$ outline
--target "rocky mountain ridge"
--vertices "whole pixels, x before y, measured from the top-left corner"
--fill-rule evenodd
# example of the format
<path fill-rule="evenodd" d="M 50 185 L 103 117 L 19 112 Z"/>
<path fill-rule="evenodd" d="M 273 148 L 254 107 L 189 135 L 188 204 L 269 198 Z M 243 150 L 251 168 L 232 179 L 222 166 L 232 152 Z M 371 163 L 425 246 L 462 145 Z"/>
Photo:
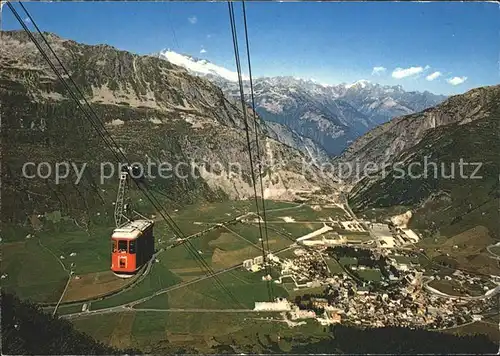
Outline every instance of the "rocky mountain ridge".
<path fill-rule="evenodd" d="M 486 227 L 493 238 L 500 236 L 498 228 L 500 189 L 499 181 L 500 171 L 500 142 L 498 134 L 500 127 L 500 85 L 472 89 L 464 94 L 451 97 L 442 104 L 419 113 L 401 117 L 378 127 L 357 140 L 338 160 L 346 164 L 358 164 L 365 167 L 372 165 L 370 176 L 362 176 L 359 181 L 352 179 L 353 187 L 349 194 L 349 204 L 357 212 L 378 208 L 387 209 L 402 207 L 404 211 L 412 209 L 411 227 L 431 231 L 437 227 L 444 236 L 451 236 L 478 226 Z M 373 163 L 377 167 L 384 167 L 381 171 L 373 168 Z"/>
<path fill-rule="evenodd" d="M 431 131 L 439 127 L 454 124 L 461 125 L 487 117 L 496 111 L 497 100 L 500 96 L 500 90 L 498 86 L 475 88 L 463 94 L 453 96 L 436 106 L 417 113 L 396 118 L 375 128 L 359 138 L 346 149 L 344 153 L 336 159 L 336 162 L 353 166 L 357 164 L 362 168 L 369 162 L 381 167 L 386 163 L 391 162 L 404 151 L 410 149 L 416 145 Z M 353 181 L 357 177 L 353 177 L 349 181 Z"/>
<path fill-rule="evenodd" d="M 301 135 L 311 139 L 326 150 L 331 155 L 338 155 L 354 140 L 374 127 L 394 117 L 420 111 L 444 100 L 445 96 L 433 94 L 429 92 L 405 92 L 401 86 L 384 86 L 363 80 L 350 84 L 326 85 L 310 80 L 286 76 L 284 77 L 260 77 L 253 80 L 256 105 L 256 110 L 264 120 L 283 124 Z M 161 51 L 153 55 L 184 67 L 191 73 L 207 78 L 220 87 L 228 97 L 239 97 L 239 89 L 235 79 L 235 73 L 209 62 L 169 51 Z M 251 103 L 249 83 L 246 79 L 244 83 L 247 102 Z"/>

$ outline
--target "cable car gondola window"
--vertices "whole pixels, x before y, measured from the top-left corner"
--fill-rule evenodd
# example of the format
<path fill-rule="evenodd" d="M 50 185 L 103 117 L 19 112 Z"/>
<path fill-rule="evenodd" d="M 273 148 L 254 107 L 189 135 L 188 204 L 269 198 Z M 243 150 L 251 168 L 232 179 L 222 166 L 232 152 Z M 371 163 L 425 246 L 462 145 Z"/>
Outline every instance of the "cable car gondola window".
<path fill-rule="evenodd" d="M 119 240 L 118 243 L 118 251 L 121 252 L 127 252 L 127 241 L 125 240 Z"/>
<path fill-rule="evenodd" d="M 115 252 L 117 251 L 117 241 L 113 240 L 112 241 L 112 251 Z"/>
<path fill-rule="evenodd" d="M 129 253 L 131 254 L 135 254 L 136 252 L 136 241 L 130 241 L 129 244 Z"/>

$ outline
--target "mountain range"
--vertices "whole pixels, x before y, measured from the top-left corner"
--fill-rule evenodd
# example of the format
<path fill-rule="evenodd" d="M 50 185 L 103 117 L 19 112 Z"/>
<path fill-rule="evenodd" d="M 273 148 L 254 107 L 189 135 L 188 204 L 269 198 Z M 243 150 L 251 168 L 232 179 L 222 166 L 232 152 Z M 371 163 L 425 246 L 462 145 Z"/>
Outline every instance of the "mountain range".
<path fill-rule="evenodd" d="M 349 131 L 361 135 L 332 162 L 389 164 L 400 161 L 410 163 L 428 151 L 456 153 L 452 140 L 464 140 L 463 147 L 471 146 L 471 152 L 478 153 L 476 146 L 492 155 L 490 161 L 494 162 L 494 151 L 487 151 L 488 147 L 494 147 L 494 128 L 498 120 L 498 87 L 477 88 L 462 95 L 453 96 L 436 106 L 416 113 L 400 116 L 369 131 L 370 125 L 377 125 L 376 113 L 381 114 L 383 105 L 368 105 L 377 92 L 380 97 L 390 94 L 402 103 L 418 97 L 421 106 L 430 105 L 430 93 L 408 93 L 397 87 L 390 88 L 362 81 L 350 85 L 328 86 L 300 79 L 286 77 L 260 78 L 255 82 L 255 92 L 261 109 L 270 97 L 280 98 L 284 104 L 296 97 L 290 94 L 280 97 L 280 92 L 309 94 L 295 116 L 281 116 L 265 123 L 258 114 L 253 122 L 252 110 L 248 107 L 243 108 L 228 91 L 229 86 L 236 84 L 227 73 L 213 70 L 208 75 L 224 79 L 225 89 L 220 89 L 210 80 L 192 75 L 184 68 L 153 56 L 140 56 L 105 45 L 88 46 L 47 33 L 48 39 L 122 151 L 139 162 L 150 158 L 171 163 L 190 162 L 200 177 L 160 179 L 149 182 L 153 188 L 162 191 L 168 201 L 181 204 L 200 199 L 246 199 L 253 195 L 250 166 L 248 160 L 243 109 L 249 114 L 253 150 L 257 149 L 253 137 L 259 137 L 261 162 L 278 162 L 280 166 L 264 165 L 263 178 L 265 196 L 280 199 L 293 199 L 304 192 L 338 192 L 341 186 L 315 169 L 303 171 L 303 159 L 329 161 L 331 152 L 323 148 L 324 137 L 313 135 L 321 127 L 329 137 L 345 138 Z M 2 132 L 4 161 L 3 165 L 4 201 L 13 207 L 4 220 L 19 221 L 31 214 L 52 209 L 87 210 L 98 209 L 106 199 L 114 200 L 114 193 L 104 199 L 95 182 L 98 163 L 113 160 L 113 152 L 108 150 L 31 43 L 25 33 L 20 31 L 2 31 L 0 87 L 1 111 L 6 125 Z M 343 182 L 353 188 L 349 198 L 357 211 L 380 206 L 405 205 L 419 207 L 427 200 L 450 189 L 438 188 L 441 183 L 416 181 L 401 185 L 389 177 L 358 180 L 346 178 Z M 27 159 L 34 162 L 59 161 L 91 162 L 94 171 L 88 173 L 79 188 L 68 182 L 56 185 L 52 180 L 29 180 L 20 176 L 22 164 Z M 241 173 L 235 175 L 224 166 L 232 162 L 240 163 Z M 384 106 L 394 110 L 409 111 L 408 106 L 399 104 Z M 496 177 L 484 189 L 495 192 Z M 223 168 L 212 168 L 211 162 L 223 162 Z M 355 109 L 347 100 L 364 104 Z M 335 125 L 333 110 L 325 114 L 330 106 L 336 107 Z M 339 136 L 331 127 L 341 127 L 343 131 Z M 465 139 L 467 131 L 477 142 Z M 495 172 L 497 166 L 488 166 L 487 172 Z M 419 193 L 410 192 L 408 186 L 414 187 Z M 266 106 L 267 110 L 275 110 L 275 106 Z M 490 193 L 473 193 L 484 197 Z M 46 195 L 47 183 L 51 193 Z M 390 186 L 392 191 L 383 193 Z M 351 114 L 352 120 L 344 119 Z"/>
<path fill-rule="evenodd" d="M 385 86 L 365 80 L 360 80 L 351 84 L 325 85 L 314 81 L 288 76 L 283 77 L 261 77 L 253 79 L 256 112 L 266 121 L 284 125 L 298 134 L 310 139 L 331 156 L 339 155 L 351 142 L 374 127 L 395 117 L 420 111 L 442 101 L 447 97 L 427 92 L 407 92 L 400 86 Z M 221 88 L 227 97 L 237 99 L 240 95 L 236 73 L 205 60 L 181 54 L 169 50 L 165 50 L 151 55 L 158 57 L 185 68 L 192 74 L 205 77 Z M 244 76 L 245 100 L 251 105 L 249 80 Z"/>

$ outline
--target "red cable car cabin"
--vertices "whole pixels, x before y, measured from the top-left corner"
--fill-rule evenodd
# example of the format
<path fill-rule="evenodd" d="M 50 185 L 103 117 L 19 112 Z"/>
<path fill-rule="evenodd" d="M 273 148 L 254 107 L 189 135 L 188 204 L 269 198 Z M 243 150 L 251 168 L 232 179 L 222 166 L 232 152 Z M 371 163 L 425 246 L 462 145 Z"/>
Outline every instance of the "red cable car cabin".
<path fill-rule="evenodd" d="M 154 253 L 154 241 L 153 230 L 154 222 L 147 220 L 137 220 L 131 221 L 120 227 L 115 229 L 112 235 L 112 248 L 111 269 L 118 277 L 125 278 L 132 277 L 141 267 L 151 259 Z"/>

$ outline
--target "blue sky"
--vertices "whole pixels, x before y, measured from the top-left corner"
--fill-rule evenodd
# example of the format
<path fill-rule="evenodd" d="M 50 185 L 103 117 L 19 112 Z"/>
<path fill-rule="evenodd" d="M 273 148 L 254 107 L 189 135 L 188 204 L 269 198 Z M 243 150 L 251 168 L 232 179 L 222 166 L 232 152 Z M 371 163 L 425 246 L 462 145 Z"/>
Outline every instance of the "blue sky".
<path fill-rule="evenodd" d="M 288 75 L 314 79 L 322 83 L 334 84 L 365 79 L 383 84 L 401 85 L 408 90 L 424 90 L 447 94 L 460 93 L 474 87 L 500 83 L 500 6 L 493 3 L 372 3 L 368 2 L 344 3 L 314 2 L 246 2 L 251 52 L 253 76 Z M 42 30 L 56 33 L 63 37 L 90 44 L 106 43 L 121 49 L 141 54 L 156 52 L 165 48 L 203 58 L 230 69 L 235 69 L 227 2 L 91 2 L 24 3 Z M 5 5 L 2 16 L 2 30 L 21 28 Z M 244 45 L 241 5 L 235 2 L 237 25 L 240 35 L 240 46 Z"/>

